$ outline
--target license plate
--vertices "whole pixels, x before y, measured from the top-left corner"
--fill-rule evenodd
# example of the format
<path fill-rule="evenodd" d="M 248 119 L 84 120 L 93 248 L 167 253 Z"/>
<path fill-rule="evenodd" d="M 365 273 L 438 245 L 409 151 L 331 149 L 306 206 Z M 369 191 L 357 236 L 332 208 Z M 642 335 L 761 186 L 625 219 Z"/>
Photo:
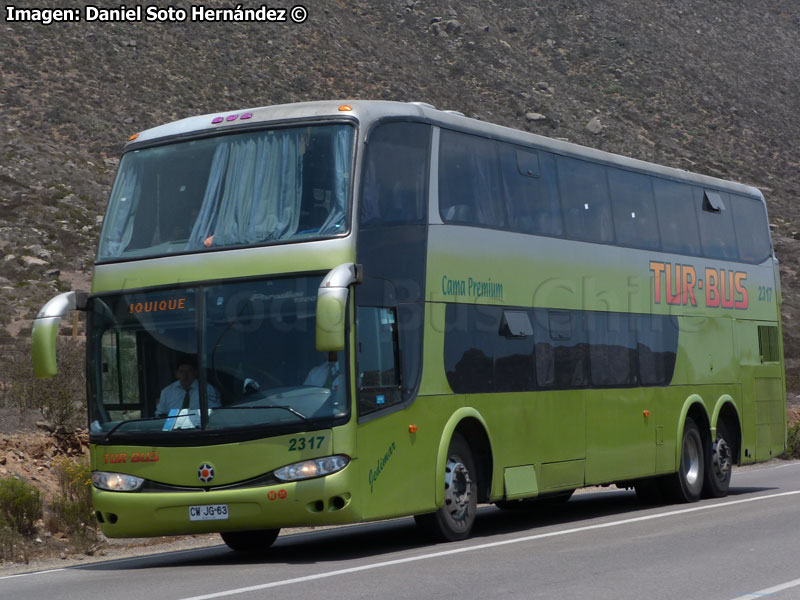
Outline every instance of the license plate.
<path fill-rule="evenodd" d="M 191 521 L 220 520 L 227 520 L 229 516 L 228 504 L 217 504 L 215 505 L 207 505 L 189 506 L 189 516 Z"/>

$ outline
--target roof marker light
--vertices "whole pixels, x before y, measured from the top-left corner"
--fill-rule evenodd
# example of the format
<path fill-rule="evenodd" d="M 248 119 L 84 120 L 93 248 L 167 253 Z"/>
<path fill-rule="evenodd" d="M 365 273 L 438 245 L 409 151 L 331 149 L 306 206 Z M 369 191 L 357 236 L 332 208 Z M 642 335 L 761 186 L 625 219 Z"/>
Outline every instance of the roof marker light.
<path fill-rule="evenodd" d="M 352 111 L 352 107 L 349 105 L 346 104 L 344 105 L 339 106 L 338 110 L 341 111 Z"/>
<path fill-rule="evenodd" d="M 244 120 L 252 118 L 253 114 L 249 112 L 248 112 L 241 115 L 240 120 Z"/>
<path fill-rule="evenodd" d="M 212 124 L 218 124 L 223 122 L 225 118 L 221 117 L 217 117 L 212 120 Z"/>
<path fill-rule="evenodd" d="M 230 122 L 235 121 L 238 117 L 240 115 L 236 114 L 234 114 L 226 117 L 226 121 Z"/>
<path fill-rule="evenodd" d="M 129 137 L 128 140 L 129 142 L 132 141 L 136 140 L 139 136 L 141 134 L 137 133 L 135 133 Z"/>

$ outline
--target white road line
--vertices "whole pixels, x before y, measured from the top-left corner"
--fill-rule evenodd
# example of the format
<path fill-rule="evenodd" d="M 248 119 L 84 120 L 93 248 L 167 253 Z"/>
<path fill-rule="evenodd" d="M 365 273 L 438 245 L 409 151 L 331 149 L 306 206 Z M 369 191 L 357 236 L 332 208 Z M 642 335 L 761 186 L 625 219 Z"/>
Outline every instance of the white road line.
<path fill-rule="evenodd" d="M 787 462 L 783 464 L 771 466 L 762 467 L 754 466 L 754 468 L 748 468 L 746 467 L 742 470 L 736 470 L 733 472 L 737 475 L 743 475 L 749 473 L 765 471 L 778 469 L 790 467 L 796 467 L 800 466 L 800 461 L 793 461 L 791 462 Z"/>
<path fill-rule="evenodd" d="M 800 586 L 800 579 L 795 579 L 795 580 L 766 589 L 741 596 L 732 600 L 763 600 L 764 597 L 773 595 L 781 591 L 795 587 Z"/>
<path fill-rule="evenodd" d="M 725 508 L 731 506 L 800 494 L 800 490 L 793 491 L 692 507 L 644 516 L 580 527 L 500 541 L 436 552 L 410 557 L 320 573 L 306 576 L 223 591 L 215 593 L 185 598 L 182 600 L 207 600 L 300 583 L 420 561 L 441 557 L 537 540 L 614 527 L 696 512 Z"/>
<path fill-rule="evenodd" d="M 4 576 L 0 576 L 0 580 L 2 580 L 20 577 L 53 573 L 68 570 L 65 568 L 60 568 L 54 569 L 25 573 Z"/>

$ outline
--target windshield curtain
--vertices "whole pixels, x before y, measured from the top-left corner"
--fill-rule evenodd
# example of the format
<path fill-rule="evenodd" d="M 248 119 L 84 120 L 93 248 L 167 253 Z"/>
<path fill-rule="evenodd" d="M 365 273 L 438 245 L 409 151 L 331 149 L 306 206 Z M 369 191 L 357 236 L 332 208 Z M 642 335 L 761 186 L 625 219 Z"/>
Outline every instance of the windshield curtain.
<path fill-rule="evenodd" d="M 187 289 L 96 297 L 91 300 L 89 333 L 90 413 L 92 434 L 138 436 L 175 436 L 181 433 L 226 432 L 259 429 L 260 434 L 323 428 L 347 418 L 348 410 L 343 352 L 331 354 L 318 352 L 315 347 L 316 293 L 322 277 L 302 277 L 273 280 L 249 281 Z"/>
<path fill-rule="evenodd" d="M 98 254 L 99 260 L 201 251 L 214 248 L 237 247 L 312 237 L 330 237 L 346 232 L 354 131 L 350 125 L 320 125 L 262 131 L 200 139 L 130 152 L 123 157 L 111 197 Z"/>

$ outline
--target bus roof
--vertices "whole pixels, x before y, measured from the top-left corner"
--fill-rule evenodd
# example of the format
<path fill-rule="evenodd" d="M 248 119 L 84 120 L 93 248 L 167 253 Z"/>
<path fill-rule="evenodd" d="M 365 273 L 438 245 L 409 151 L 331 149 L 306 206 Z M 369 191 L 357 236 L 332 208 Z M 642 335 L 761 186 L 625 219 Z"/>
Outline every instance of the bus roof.
<path fill-rule="evenodd" d="M 698 185 L 723 189 L 763 200 L 761 192 L 755 187 L 644 161 L 467 117 L 457 111 L 437 109 L 430 104 L 419 102 L 376 101 L 360 100 L 331 100 L 294 103 L 222 112 L 190 117 L 148 129 L 131 138 L 124 149 L 128 150 L 172 139 L 212 134 L 216 132 L 239 130 L 267 123 L 277 123 L 300 120 L 332 119 L 350 117 L 365 125 L 382 119 L 396 118 L 427 122 L 445 128 L 462 131 L 576 158 L 580 158 Z"/>

